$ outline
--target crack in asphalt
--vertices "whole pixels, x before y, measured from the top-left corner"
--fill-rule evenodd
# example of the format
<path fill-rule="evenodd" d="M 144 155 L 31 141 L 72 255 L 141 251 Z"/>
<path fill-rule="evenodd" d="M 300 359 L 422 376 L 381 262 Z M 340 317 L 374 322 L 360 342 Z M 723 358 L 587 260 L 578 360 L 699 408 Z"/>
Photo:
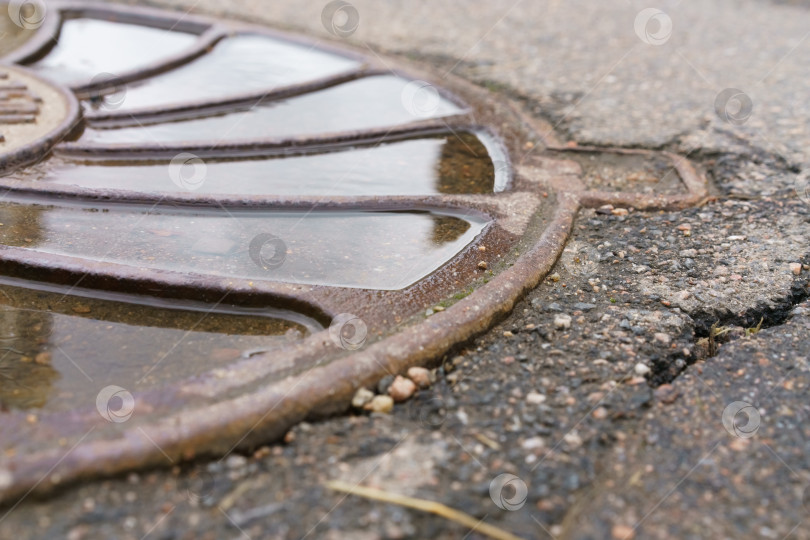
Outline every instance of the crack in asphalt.
<path fill-rule="evenodd" d="M 687 356 L 680 350 L 661 359 L 653 359 L 648 381 L 652 387 L 656 388 L 664 384 L 669 384 L 686 372 L 690 366 L 702 360 L 716 356 L 721 345 L 745 337 L 747 330 L 756 329 L 756 332 L 784 325 L 790 317 L 793 309 L 810 297 L 810 278 L 795 280 L 788 293 L 780 298 L 772 299 L 770 304 L 760 303 L 740 313 L 725 312 L 719 315 L 704 309 L 686 314 L 690 323 L 687 332 L 692 332 L 693 353 Z M 738 331 L 730 331 L 718 336 L 712 336 L 713 329 L 728 328 Z M 807 264 L 810 259 L 810 254 L 802 258 L 802 264 Z"/>

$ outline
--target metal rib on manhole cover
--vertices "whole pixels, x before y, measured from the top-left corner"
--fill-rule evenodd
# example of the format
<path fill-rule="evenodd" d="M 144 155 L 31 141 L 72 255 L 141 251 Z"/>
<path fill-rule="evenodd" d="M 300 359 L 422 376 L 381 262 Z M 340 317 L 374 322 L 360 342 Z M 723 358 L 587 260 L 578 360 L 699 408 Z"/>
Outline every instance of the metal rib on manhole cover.
<path fill-rule="evenodd" d="M 491 326 L 548 272 L 561 252 L 578 207 L 608 204 L 649 208 L 684 207 L 705 197 L 705 182 L 685 158 L 665 153 L 560 146 L 548 124 L 522 114 L 518 107 L 454 77 L 410 66 L 391 72 L 392 62 L 257 27 L 143 9 L 49 2 L 46 13 L 25 13 L 13 24 L 26 30 L 0 68 L 0 162 L 5 196 L 0 203 L 1 344 L 0 375 L 0 501 L 32 491 L 43 492 L 75 479 L 227 452 L 272 440 L 304 418 L 345 411 L 357 387 L 374 385 L 384 375 L 429 362 Z M 632 182 L 605 182 L 606 170 L 623 179 L 636 169 Z M 427 308 L 446 308 L 428 317 Z"/>

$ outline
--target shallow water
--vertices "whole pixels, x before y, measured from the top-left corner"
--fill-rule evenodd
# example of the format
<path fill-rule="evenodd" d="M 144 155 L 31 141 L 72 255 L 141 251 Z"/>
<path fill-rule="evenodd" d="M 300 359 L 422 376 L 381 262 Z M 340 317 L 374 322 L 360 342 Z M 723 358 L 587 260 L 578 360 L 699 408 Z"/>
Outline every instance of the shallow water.
<path fill-rule="evenodd" d="M 28 66 L 43 76 L 57 82 L 70 85 L 88 83 L 95 77 L 103 74 L 118 75 L 131 70 L 142 68 L 178 53 L 191 46 L 197 39 L 197 35 L 130 24 L 86 18 L 66 19 L 62 25 L 57 45 L 43 58 Z"/>
<path fill-rule="evenodd" d="M 175 309 L 165 309 L 148 305 L 67 295 L 63 292 L 24 289 L 0 284 L 0 411 L 11 409 L 37 409 L 65 411 L 93 405 L 100 390 L 109 385 L 117 385 L 131 392 L 148 389 L 226 365 L 250 350 L 279 347 L 296 341 L 308 333 L 307 326 L 318 329 L 304 320 L 305 326 L 251 310 L 218 306 L 218 311 L 207 305 L 175 302 Z M 140 302 L 154 300 L 119 296 L 121 298 Z"/>
<path fill-rule="evenodd" d="M 189 63 L 164 74 L 128 84 L 116 108 L 124 111 L 149 107 L 166 107 L 187 101 L 206 100 L 220 100 L 234 94 L 262 91 L 271 91 L 278 88 L 335 75 L 356 69 L 361 65 L 358 61 L 308 47 L 263 36 L 247 34 L 226 38 L 217 43 L 210 52 L 193 60 Z"/>
<path fill-rule="evenodd" d="M 13 203 L 0 203 L 0 243 L 48 253 L 153 269 L 261 280 L 392 290 L 403 288 L 428 275 L 451 258 L 474 239 L 485 227 L 486 221 L 479 217 L 420 212 L 385 212 L 341 211 L 277 212 L 216 209 L 196 209 L 165 207 L 102 207 L 21 205 Z"/>
<path fill-rule="evenodd" d="M 173 166 L 166 162 L 81 162 L 59 157 L 14 173 L 10 178 L 98 190 L 113 189 L 144 193 L 193 192 L 197 194 L 266 195 L 321 195 L 344 196 L 458 194 L 491 193 L 496 189 L 494 163 L 481 139 L 490 139 L 487 135 L 461 132 L 456 135 L 441 135 L 388 143 L 373 147 L 360 147 L 336 152 L 306 155 L 233 160 L 178 160 Z"/>
<path fill-rule="evenodd" d="M 457 105 L 433 93 L 432 87 L 412 96 L 413 82 L 390 74 L 363 78 L 319 91 L 285 100 L 262 102 L 248 110 L 193 119 L 112 129 L 108 128 L 87 127 L 79 142 L 105 144 L 153 144 L 199 141 L 206 147 L 215 147 L 220 143 L 263 138 L 279 138 L 299 136 L 308 136 L 401 125 L 428 118 L 440 118 L 464 112 Z"/>

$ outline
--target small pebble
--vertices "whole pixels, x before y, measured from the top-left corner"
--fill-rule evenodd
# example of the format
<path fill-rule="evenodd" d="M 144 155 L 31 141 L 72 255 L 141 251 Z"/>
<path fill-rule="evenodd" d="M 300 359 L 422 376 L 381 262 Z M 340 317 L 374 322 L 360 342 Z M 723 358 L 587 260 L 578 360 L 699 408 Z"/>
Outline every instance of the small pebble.
<path fill-rule="evenodd" d="M 555 328 L 565 330 L 570 329 L 572 320 L 571 316 L 563 314 L 555 316 L 554 320 L 554 324 Z"/>
<path fill-rule="evenodd" d="M 545 395 L 535 392 L 529 392 L 526 396 L 526 402 L 533 405 L 538 405 L 544 403 L 547 399 Z"/>
<path fill-rule="evenodd" d="M 619 216 L 627 216 L 629 212 L 628 211 L 627 209 L 623 208 L 616 208 L 611 211 L 612 215 Z"/>
<path fill-rule="evenodd" d="M 423 388 L 428 388 L 432 383 L 430 370 L 422 367 L 412 367 L 407 370 L 407 375 L 418 387 Z"/>
<path fill-rule="evenodd" d="M 635 373 L 640 376 L 643 376 L 647 374 L 651 371 L 649 367 L 646 364 L 642 363 L 637 363 L 634 368 Z"/>
<path fill-rule="evenodd" d="M 45 365 L 51 365 L 52 356 L 50 352 L 45 351 L 39 353 L 35 356 L 34 361 L 36 364 Z"/>
<path fill-rule="evenodd" d="M 527 439 L 521 443 L 521 447 L 525 450 L 529 451 L 544 447 L 546 442 L 539 436 L 535 436 Z"/>
<path fill-rule="evenodd" d="M 566 443 L 573 448 L 579 448 L 582 444 L 582 439 L 576 431 L 572 431 L 565 435 L 563 438 Z"/>
<path fill-rule="evenodd" d="M 393 408 L 394 403 L 393 399 L 389 396 L 385 395 L 376 395 L 364 408 L 372 412 L 389 414 Z"/>
<path fill-rule="evenodd" d="M 387 394 L 390 386 L 394 380 L 394 376 L 390 375 L 387 375 L 380 380 L 378 384 L 376 389 L 378 394 Z"/>
<path fill-rule="evenodd" d="M 371 391 L 361 386 L 356 392 L 352 400 L 352 406 L 359 409 L 363 407 L 372 400 L 375 394 Z"/>
<path fill-rule="evenodd" d="M 234 454 L 228 457 L 225 462 L 226 467 L 232 469 L 236 469 L 244 467 L 247 463 L 247 459 L 243 456 Z"/>
<path fill-rule="evenodd" d="M 388 389 L 388 393 L 395 402 L 402 402 L 410 398 L 416 392 L 416 384 L 411 380 L 401 376 L 397 376 Z"/>
<path fill-rule="evenodd" d="M 604 419 L 608 416 L 608 412 L 606 408 L 600 406 L 593 411 L 592 416 L 596 419 L 600 420 Z"/>
<path fill-rule="evenodd" d="M 611 534 L 614 539 L 619 540 L 633 540 L 635 536 L 635 530 L 631 527 L 624 525 L 614 525 L 611 530 Z"/>
<path fill-rule="evenodd" d="M 802 265 L 799 263 L 790 263 L 790 269 L 792 273 L 796 276 L 800 276 L 802 269 Z"/>
<path fill-rule="evenodd" d="M 484 261 L 480 261 L 477 265 L 478 269 L 482 270 L 486 270 L 488 267 L 487 263 Z"/>

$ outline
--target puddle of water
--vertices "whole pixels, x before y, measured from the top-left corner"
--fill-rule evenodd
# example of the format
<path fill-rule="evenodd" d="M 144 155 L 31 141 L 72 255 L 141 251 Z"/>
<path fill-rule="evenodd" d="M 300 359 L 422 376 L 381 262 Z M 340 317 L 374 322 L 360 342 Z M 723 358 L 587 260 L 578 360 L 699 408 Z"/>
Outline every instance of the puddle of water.
<path fill-rule="evenodd" d="M 269 316 L 260 316 L 233 308 L 213 313 L 210 306 L 188 304 L 187 308 L 162 309 L 154 306 L 67 295 L 55 291 L 33 290 L 2 284 L 0 288 L 0 412 L 11 409 L 42 409 L 48 411 L 66 411 L 93 405 L 100 390 L 109 385 L 121 386 L 131 392 L 148 389 L 226 365 L 247 351 L 277 347 L 296 341 L 309 332 L 305 326 Z"/>
<path fill-rule="evenodd" d="M 172 71 L 141 81 L 128 84 L 118 109 L 123 111 L 150 107 L 167 107 L 188 101 L 205 100 L 220 100 L 230 95 L 250 92 L 269 91 L 282 87 L 331 76 L 357 69 L 361 65 L 358 61 L 308 47 L 263 36 L 246 34 L 224 39 L 217 43 L 210 52 Z"/>
<path fill-rule="evenodd" d="M 23 205 L 3 202 L 0 207 L 0 243 L 50 253 L 146 268 L 285 282 L 392 290 L 401 289 L 428 275 L 455 255 L 482 231 L 487 222 L 483 218 L 418 212 L 311 211 L 307 212 L 281 212 L 161 207 L 100 207 Z"/>
<path fill-rule="evenodd" d="M 123 128 L 86 128 L 79 142 L 106 144 L 151 144 L 187 142 L 205 140 L 214 148 L 218 143 L 261 138 L 274 138 L 317 135 L 400 125 L 420 120 L 449 116 L 463 112 L 458 106 L 434 93 L 433 87 L 415 89 L 414 82 L 391 75 L 382 75 L 363 78 L 326 89 L 286 100 L 263 102 L 248 110 L 193 119 Z M 182 95 L 186 89 L 176 89 Z"/>
<path fill-rule="evenodd" d="M 41 75 L 59 83 L 70 85 L 86 83 L 103 74 L 115 75 L 141 68 L 180 52 L 194 44 L 197 39 L 197 35 L 130 24 L 87 18 L 63 20 L 58 42 L 46 56 L 29 66 Z"/>
<path fill-rule="evenodd" d="M 82 162 L 58 157 L 14 173 L 10 178 L 26 181 L 38 181 L 98 190 L 113 189 L 143 193 L 192 192 L 199 194 L 271 195 L 335 195 L 342 196 L 389 195 L 469 194 L 492 193 L 496 188 L 493 162 L 483 141 L 488 135 L 461 132 L 456 135 L 451 134 L 394 142 L 373 147 L 359 147 L 344 151 L 298 156 L 283 156 L 236 160 L 178 161 L 173 166 L 166 162 Z"/>
<path fill-rule="evenodd" d="M 567 152 L 564 157 L 578 162 L 582 167 L 584 175 L 583 179 L 588 189 L 625 192 L 672 194 L 682 193 L 684 189 L 679 175 L 670 160 L 660 156 L 624 155 L 620 154 L 602 153 L 598 154 L 590 153 Z"/>

